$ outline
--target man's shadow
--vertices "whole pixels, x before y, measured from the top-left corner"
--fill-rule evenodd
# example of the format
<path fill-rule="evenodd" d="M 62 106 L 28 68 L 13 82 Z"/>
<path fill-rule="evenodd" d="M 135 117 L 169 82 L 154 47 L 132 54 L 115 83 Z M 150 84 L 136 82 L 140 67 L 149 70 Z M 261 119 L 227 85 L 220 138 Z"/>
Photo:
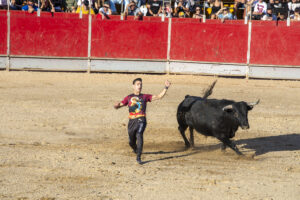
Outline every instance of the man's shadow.
<path fill-rule="evenodd" d="M 147 164 L 147 163 L 159 161 L 173 159 L 185 157 L 189 156 L 203 152 L 212 151 L 219 149 L 220 149 L 220 144 L 215 144 L 217 145 L 200 146 L 196 146 L 190 149 L 193 151 L 186 151 L 191 148 L 188 148 L 184 147 L 178 150 L 168 151 L 164 151 L 146 152 L 142 153 L 145 154 L 149 154 L 160 155 L 171 154 L 180 153 L 187 152 L 185 153 L 180 155 L 168 156 L 156 159 L 149 160 L 141 162 L 143 163 L 141 164 Z M 181 144 L 184 146 L 184 143 Z"/>
<path fill-rule="evenodd" d="M 289 134 L 274 136 L 261 137 L 257 138 L 245 139 L 235 141 L 235 143 L 240 146 L 238 147 L 241 149 L 246 149 L 253 150 L 255 151 L 255 155 L 257 156 L 265 154 L 269 152 L 282 151 L 293 151 L 300 150 L 300 134 L 293 133 L 295 134 Z"/>
<path fill-rule="evenodd" d="M 241 151 L 249 150 L 254 151 L 256 156 L 265 154 L 269 152 L 282 151 L 293 151 L 300 150 L 300 134 L 288 134 L 275 136 L 259 137 L 260 138 L 243 139 L 235 141 Z M 192 151 L 186 152 L 188 148 L 183 148 L 176 150 L 168 151 L 164 151 L 146 152 L 143 154 L 165 155 L 170 154 L 181 153 L 185 153 L 180 155 L 168 156 L 156 159 L 144 161 L 142 164 L 146 164 L 152 162 L 180 158 L 189 156 L 203 152 L 214 151 L 221 148 L 219 143 L 215 145 L 201 146 L 192 148 Z"/>

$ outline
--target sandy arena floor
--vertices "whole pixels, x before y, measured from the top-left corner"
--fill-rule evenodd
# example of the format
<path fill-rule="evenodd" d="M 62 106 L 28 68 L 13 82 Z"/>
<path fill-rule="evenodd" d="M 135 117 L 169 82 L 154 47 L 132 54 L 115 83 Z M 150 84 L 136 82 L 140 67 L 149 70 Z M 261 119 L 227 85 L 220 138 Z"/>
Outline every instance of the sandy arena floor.
<path fill-rule="evenodd" d="M 186 94 L 201 95 L 203 90 L 214 81 L 214 77 L 184 75 L 155 75 L 109 74 L 18 72 L 0 71 L 0 200 L 31 200 L 112 199 L 161 199 L 166 200 L 205 199 L 237 199 L 296 200 L 300 199 L 300 81 L 251 80 L 239 79 L 219 78 L 211 98 L 224 98 L 236 100 L 255 101 L 260 98 L 261 102 L 249 114 L 250 130 L 239 130 L 234 139 L 245 156 L 238 156 L 228 148 L 225 153 L 220 151 L 220 143 L 215 139 L 196 134 L 195 138 L 196 148 L 184 151 L 184 143 L 177 129 L 176 114 L 177 106 Z M 146 163 L 142 165 L 136 164 L 135 157 L 127 143 L 127 121 L 128 109 L 113 110 L 113 104 L 131 92 L 131 81 L 137 77 L 142 77 L 144 81 L 143 93 L 158 94 L 163 88 L 164 81 L 168 79 L 173 83 L 165 99 L 148 104 L 148 126 L 144 135 L 145 141 L 143 159 Z"/>

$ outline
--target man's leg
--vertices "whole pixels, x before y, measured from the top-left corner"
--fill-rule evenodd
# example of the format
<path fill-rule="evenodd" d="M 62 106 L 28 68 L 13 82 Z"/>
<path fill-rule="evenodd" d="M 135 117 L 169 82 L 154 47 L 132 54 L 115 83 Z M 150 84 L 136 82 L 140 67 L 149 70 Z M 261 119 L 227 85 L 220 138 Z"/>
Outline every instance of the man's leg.
<path fill-rule="evenodd" d="M 141 156 L 143 148 L 143 134 L 146 127 L 146 119 L 144 118 L 139 118 L 138 121 L 138 129 L 136 133 L 137 143 L 137 162 L 141 164 Z"/>
<path fill-rule="evenodd" d="M 137 153 L 136 137 L 137 123 L 137 119 L 130 119 L 128 123 L 128 128 L 129 144 L 131 148 L 132 148 L 135 153 Z"/>

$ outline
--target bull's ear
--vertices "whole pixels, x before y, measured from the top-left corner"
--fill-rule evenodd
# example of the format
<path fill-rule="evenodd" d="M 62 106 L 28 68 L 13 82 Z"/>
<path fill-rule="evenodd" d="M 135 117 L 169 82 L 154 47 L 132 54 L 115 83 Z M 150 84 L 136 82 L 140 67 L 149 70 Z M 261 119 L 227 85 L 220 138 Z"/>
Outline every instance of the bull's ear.
<path fill-rule="evenodd" d="M 248 103 L 247 101 L 247 108 L 248 110 L 252 110 L 254 106 L 258 104 L 260 101 L 260 100 L 259 98 L 257 102 Z"/>
<path fill-rule="evenodd" d="M 233 110 L 232 104 L 231 104 L 229 105 L 228 105 L 224 107 L 223 108 L 222 110 L 226 112 L 232 112 Z"/>

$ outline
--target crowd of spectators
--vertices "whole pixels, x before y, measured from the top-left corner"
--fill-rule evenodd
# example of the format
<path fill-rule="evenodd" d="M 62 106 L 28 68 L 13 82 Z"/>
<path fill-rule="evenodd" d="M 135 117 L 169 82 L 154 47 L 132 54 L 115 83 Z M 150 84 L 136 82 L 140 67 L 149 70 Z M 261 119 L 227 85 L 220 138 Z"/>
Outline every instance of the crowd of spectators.
<path fill-rule="evenodd" d="M 39 7 L 42 12 L 67 12 L 89 14 L 99 14 L 106 17 L 110 15 L 116 15 L 123 14 L 141 17 L 142 16 L 159 16 L 185 18 L 195 18 L 200 19 L 204 17 L 211 19 L 219 19 L 223 20 L 242 19 L 247 15 L 251 16 L 253 20 L 283 20 L 289 18 L 292 20 L 300 21 L 300 0 L 229 0 L 226 3 L 221 0 L 163 0 L 86 0 L 10 0 L 9 8 L 12 10 L 23 10 L 31 13 L 38 10 Z M 8 7 L 7 0 L 0 0 L 0 9 L 7 9 Z M 89 6 L 91 3 L 91 10 Z"/>

